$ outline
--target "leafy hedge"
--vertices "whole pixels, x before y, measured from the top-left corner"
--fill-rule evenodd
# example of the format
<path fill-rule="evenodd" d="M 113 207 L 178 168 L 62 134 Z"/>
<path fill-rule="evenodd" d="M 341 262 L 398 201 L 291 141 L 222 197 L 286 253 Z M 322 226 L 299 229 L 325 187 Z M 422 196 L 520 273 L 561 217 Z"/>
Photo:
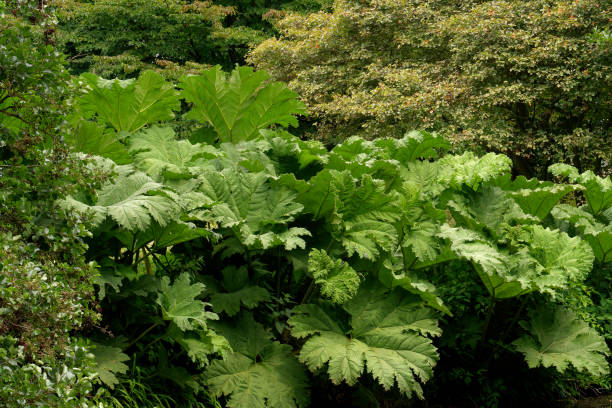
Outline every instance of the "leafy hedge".
<path fill-rule="evenodd" d="M 91 226 L 85 219 L 58 206 L 57 200 L 77 191 L 99 188 L 104 175 L 86 168 L 85 163 L 73 159 L 60 136 L 70 130 L 62 120 L 66 114 L 70 78 L 63 66 L 63 60 L 48 42 L 46 21 L 42 10 L 21 2 L 19 12 L 5 14 L 5 3 L 0 1 L 0 143 L 0 405 L 4 407 L 40 406 L 49 407 L 83 407 L 90 403 L 97 383 L 94 360 L 81 334 L 94 327 L 100 316 L 92 303 L 94 268 L 85 261 L 86 246 L 84 242 Z"/>
<path fill-rule="evenodd" d="M 86 217 L 95 226 L 86 256 L 99 267 L 98 292 L 106 333 L 92 336 L 102 381 L 112 389 L 116 406 L 199 406 L 208 401 L 224 402 L 229 407 L 302 407 L 342 399 L 348 385 L 369 404 L 392 393 L 406 397 L 431 398 L 438 363 L 455 365 L 452 372 L 467 368 L 494 373 L 496 363 L 519 373 L 529 367 L 553 367 L 535 372 L 562 380 L 583 371 L 589 379 L 609 375 L 608 350 L 596 310 L 578 306 L 580 298 L 596 308 L 598 299 L 582 298 L 572 289 L 587 282 L 594 263 L 600 271 L 610 266 L 612 203 L 610 180 L 560 165 L 550 170 L 569 177 L 571 185 L 510 177 L 511 160 L 502 154 L 448 154 L 449 143 L 436 134 L 415 130 L 398 139 L 382 138 L 370 142 L 353 136 L 329 151 L 319 142 L 301 140 L 282 129 L 298 124 L 294 115 L 304 113 L 304 106 L 284 84 L 266 82 L 267 75 L 242 66 L 228 75 L 216 67 L 199 76 L 183 77 L 177 90 L 154 72 L 145 72 L 136 80 L 106 80 L 87 73 L 80 80 L 71 122 L 78 131 L 70 141 L 77 150 L 95 156 L 96 167 L 115 173 L 113 178 L 94 193 L 85 190 L 60 201 L 62 207 Z M 187 116 L 201 124 L 188 140 L 179 140 L 163 122 L 173 117 L 181 99 L 190 106 Z M 443 360 L 459 348 L 466 360 Z M 566 204 L 584 196 L 584 208 Z M 129 393 L 134 384 L 150 393 Z M 601 329 L 600 333 L 580 318 L 585 318 Z"/>

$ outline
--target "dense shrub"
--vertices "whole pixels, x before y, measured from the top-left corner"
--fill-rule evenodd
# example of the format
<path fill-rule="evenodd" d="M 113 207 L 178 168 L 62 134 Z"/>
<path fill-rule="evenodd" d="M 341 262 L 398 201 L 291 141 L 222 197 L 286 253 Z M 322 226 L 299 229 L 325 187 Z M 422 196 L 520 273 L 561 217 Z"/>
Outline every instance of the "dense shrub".
<path fill-rule="evenodd" d="M 35 406 L 79 407 L 88 403 L 88 395 L 92 390 L 95 375 L 93 357 L 84 345 L 73 336 L 76 332 L 94 326 L 99 317 L 92 304 L 94 270 L 84 259 L 86 246 L 83 240 L 88 234 L 89 221 L 56 205 L 56 200 L 81 189 L 95 188 L 101 179 L 98 173 L 87 170 L 86 163 L 72 159 L 61 139 L 65 131 L 66 99 L 69 76 L 63 68 L 63 60 L 50 44 L 49 30 L 44 9 L 39 9 L 37 3 L 12 2 L 7 6 L 0 2 L 0 158 L 0 367 L 0 405 L 10 407 Z"/>
<path fill-rule="evenodd" d="M 376 406 L 392 400 L 395 406 L 409 406 L 417 396 L 431 403 L 496 406 L 548 400 L 564 395 L 563 385 L 580 378 L 581 384 L 608 387 L 609 370 L 605 306 L 596 295 L 578 289 L 599 278 L 591 266 L 609 267 L 611 189 L 607 180 L 562 164 L 551 168 L 552 173 L 570 177 L 572 185 L 510 177 L 511 159 L 501 154 L 448 154 L 448 142 L 435 133 L 412 132 L 399 139 L 352 137 L 328 151 L 320 142 L 300 140 L 282 128 L 298 125 L 296 116 L 306 109 L 284 84 L 267 82 L 268 74 L 241 66 L 227 75 L 217 67 L 197 76 L 183 76 L 177 90 L 156 73 L 146 71 L 136 80 L 105 80 L 88 73 L 81 76 L 83 93 L 75 99 L 75 122 L 81 130 L 71 142 L 77 150 L 96 156 L 100 167 L 114 170 L 116 176 L 93 194 L 78 194 L 61 201 L 63 207 L 87 215 L 94 223 L 87 257 L 101 266 L 98 288 L 106 331 L 92 338 L 104 352 L 104 381 L 122 403 L 130 399 L 124 392 L 134 380 L 150 393 L 138 406 L 198 406 L 208 401 L 234 407 Z M 183 141 L 165 123 L 184 104 L 189 106 L 186 117 L 202 126 Z M 562 203 L 581 194 L 586 204 L 584 208 Z"/>

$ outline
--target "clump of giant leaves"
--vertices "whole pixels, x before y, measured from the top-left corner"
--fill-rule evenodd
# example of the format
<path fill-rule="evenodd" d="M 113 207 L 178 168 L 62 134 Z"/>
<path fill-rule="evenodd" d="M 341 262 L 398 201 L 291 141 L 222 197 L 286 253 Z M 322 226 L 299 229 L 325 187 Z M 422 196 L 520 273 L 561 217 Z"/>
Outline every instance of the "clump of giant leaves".
<path fill-rule="evenodd" d="M 169 385 L 197 393 L 204 389 L 231 407 L 308 407 L 311 376 L 327 377 L 331 383 L 353 385 L 365 375 L 387 390 L 394 388 L 407 397 L 424 395 L 422 385 L 435 375 L 440 317 L 452 318 L 453 312 L 440 295 L 440 289 L 428 279 L 433 269 L 451 261 L 467 263 L 476 270 L 474 285 L 482 285 L 493 300 L 536 296 L 541 309 L 525 312 L 521 337 L 506 347 L 524 358 L 530 367 L 542 365 L 564 371 L 570 366 L 596 376 L 608 373 L 607 347 L 601 336 L 557 301 L 565 289 L 588 278 L 595 259 L 603 263 L 611 256 L 606 246 L 610 216 L 609 179 L 591 181 L 564 168 L 574 185 L 510 178 L 511 160 L 499 153 L 447 155 L 448 143 L 436 134 L 415 130 L 401 138 L 370 141 L 355 137 L 329 150 L 318 142 L 301 140 L 287 132 L 306 108 L 283 83 L 268 82 L 268 74 L 241 66 L 228 74 L 215 67 L 199 76 L 184 77 L 176 88 L 151 71 L 134 80 L 106 80 L 87 73 L 79 80 L 84 93 L 76 98 L 76 112 L 71 120 L 77 131 L 70 141 L 77 152 L 95 156 L 97 164 L 116 176 L 95 194 L 68 197 L 62 205 L 88 215 L 96 225 L 88 256 L 99 265 L 98 292 L 106 322 L 116 337 L 95 339 L 114 360 L 148 362 Z M 187 117 L 202 124 L 189 140 L 178 140 L 173 130 L 162 123 L 178 114 L 182 100 L 188 107 Z M 583 209 L 558 203 L 569 194 L 592 188 L 588 183 L 602 184 Z M 108 386 L 125 380 L 126 367 L 115 365 L 105 372 Z M 172 357 L 155 348 L 159 343 L 176 356 Z M 558 223 L 571 224 L 576 232 L 560 229 Z"/>

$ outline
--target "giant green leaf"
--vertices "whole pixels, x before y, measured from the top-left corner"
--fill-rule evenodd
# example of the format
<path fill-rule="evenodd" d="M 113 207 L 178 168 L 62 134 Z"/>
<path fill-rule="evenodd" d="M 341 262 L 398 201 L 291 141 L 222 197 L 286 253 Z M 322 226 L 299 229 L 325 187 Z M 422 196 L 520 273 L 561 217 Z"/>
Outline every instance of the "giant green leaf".
<path fill-rule="evenodd" d="M 524 354 L 527 364 L 532 368 L 540 366 L 553 367 L 563 373 L 570 365 L 580 371 L 585 371 L 594 376 L 601 376 L 609 373 L 610 369 L 606 358 L 610 352 L 603 337 L 572 313 L 560 307 L 552 308 L 541 307 L 532 313 L 529 321 L 520 324 L 530 333 L 512 342 L 516 349 Z"/>
<path fill-rule="evenodd" d="M 314 249 L 309 253 L 308 266 L 308 270 L 312 274 L 316 284 L 320 286 L 322 295 L 335 303 L 343 303 L 353 297 L 358 290 L 361 279 L 355 270 L 347 263 L 339 259 L 334 259 L 329 256 L 325 250 Z"/>
<path fill-rule="evenodd" d="M 251 315 L 244 315 L 234 324 L 219 324 L 214 327 L 228 339 L 234 352 L 230 353 L 222 360 L 213 361 L 204 373 L 207 384 L 216 396 L 228 395 L 227 408 L 291 408 L 308 406 L 309 401 L 307 377 L 301 365 L 292 355 L 291 346 L 271 341 L 270 336 L 260 324 L 256 323 Z"/>
<path fill-rule="evenodd" d="M 401 392 L 408 396 L 414 394 L 423 399 L 423 392 L 419 382 L 425 382 L 431 378 L 438 355 L 428 335 L 440 335 L 433 312 L 414 302 L 412 295 L 407 295 L 400 288 L 390 292 L 375 281 L 367 281 L 351 300 L 344 305 L 344 309 L 351 317 L 351 331 L 343 330 L 326 311 L 317 305 L 307 304 L 296 307 L 290 321 L 292 336 L 307 339 L 298 356 L 313 372 L 326 365 L 329 378 L 336 384 L 343 382 L 353 385 L 366 369 L 385 389 L 389 389 L 396 384 Z"/>
<path fill-rule="evenodd" d="M 430 159 L 437 158 L 439 153 L 448 149 L 451 145 L 441 135 L 424 131 L 415 131 L 407 132 L 402 139 L 389 138 L 377 139 L 374 144 L 385 151 L 389 158 L 399 161 L 402 165 L 421 159 Z"/>
<path fill-rule="evenodd" d="M 154 126 L 130 137 L 130 151 L 135 157 L 135 165 L 154 179 L 159 180 L 162 173 L 178 176 L 190 177 L 192 172 L 196 174 L 206 167 L 213 168 L 207 161 L 218 156 L 220 152 L 208 145 L 193 144 L 184 140 L 176 140 L 174 131 L 170 128 L 161 128 Z"/>
<path fill-rule="evenodd" d="M 82 120 L 77 126 L 74 134 L 68 134 L 65 141 L 70 145 L 74 147 L 74 150 L 80 152 L 92 155 L 96 155 L 111 159 L 117 164 L 129 164 L 132 160 L 127 149 L 119 140 L 114 131 L 107 131 L 102 127 L 93 122 Z"/>
<path fill-rule="evenodd" d="M 612 261 L 612 223 L 605 224 L 597 221 L 593 215 L 583 209 L 564 204 L 555 207 L 551 213 L 553 217 L 561 227 L 573 226 L 584 240 L 590 244 L 596 258 L 599 263 L 607 263 Z"/>
<path fill-rule="evenodd" d="M 112 389 L 119 382 L 115 374 L 122 374 L 127 371 L 128 367 L 124 362 L 130 359 L 128 356 L 122 352 L 120 348 L 98 344 L 94 344 L 94 347 L 92 351 L 95 357 L 96 371 L 101 381 L 107 386 Z"/>
<path fill-rule="evenodd" d="M 65 207 L 85 212 L 91 212 L 94 217 L 94 223 L 99 224 L 108 216 L 125 229 L 132 231 L 145 230 L 151 224 L 152 220 L 156 221 L 159 225 L 164 226 L 179 213 L 180 209 L 171 192 L 165 189 L 163 185 L 155 182 L 147 175 L 139 172 L 123 171 L 113 182 L 106 185 L 98 192 L 95 203 L 89 204 L 70 197 L 62 201 Z"/>
<path fill-rule="evenodd" d="M 285 187 L 272 187 L 268 176 L 263 173 L 250 173 L 230 169 L 226 169 L 221 172 L 209 172 L 204 175 L 204 182 L 200 189 L 212 204 L 210 210 L 203 214 L 226 228 L 230 228 L 241 244 L 251 248 L 266 249 L 277 246 L 284 246 L 286 250 L 305 247 L 304 236 L 311 235 L 306 229 L 297 227 L 288 228 L 287 224 L 294 220 L 295 216 L 302 211 L 303 206 L 296 201 L 296 195 Z"/>
<path fill-rule="evenodd" d="M 546 229 L 538 225 L 523 226 L 512 229 L 505 238 L 516 248 L 513 254 L 506 249 L 500 247 L 476 232 L 461 228 L 454 228 L 444 225 L 441 229 L 440 236 L 450 241 L 452 251 L 458 256 L 473 262 L 483 282 L 491 294 L 498 298 L 505 298 L 517 296 L 534 291 L 538 291 L 555 295 L 557 290 L 567 288 L 570 283 L 583 280 L 591 269 L 594 256 L 588 244 L 576 237 L 571 238 L 562 231 Z"/>
<path fill-rule="evenodd" d="M 507 156 L 493 153 L 488 153 L 480 158 L 471 152 L 466 152 L 461 155 L 448 155 L 442 158 L 437 162 L 440 167 L 439 181 L 454 188 L 460 189 L 462 185 L 465 185 L 477 191 L 481 184 L 485 182 L 493 179 L 511 170 L 512 162 Z"/>
<path fill-rule="evenodd" d="M 381 180 L 374 179 L 366 173 L 358 180 L 354 179 L 347 171 L 339 172 L 335 170 L 324 170 L 309 180 L 307 187 L 303 188 L 297 199 L 304 204 L 304 210 L 312 214 L 314 219 L 325 218 L 332 233 L 342 244 L 349 256 L 356 254 L 363 258 L 373 260 L 377 258 L 381 249 L 386 251 L 395 248 L 398 239 L 395 224 L 401 217 L 401 212 L 397 204 L 398 200 L 398 192 L 385 193 L 385 183 Z"/>
<path fill-rule="evenodd" d="M 549 171 L 554 175 L 566 177 L 572 182 L 578 183 L 585 187 L 584 194 L 586 198 L 588 208 L 592 215 L 598 216 L 608 209 L 612 207 L 612 178 L 608 176 L 604 178 L 596 175 L 590 170 L 580 174 L 576 168 L 565 164 L 556 164 L 549 167 Z"/>
<path fill-rule="evenodd" d="M 174 111 L 178 111 L 180 107 L 178 93 L 171 84 L 167 83 L 161 75 L 151 71 L 144 71 L 137 80 L 106 80 L 90 73 L 82 74 L 81 77 L 87 87 L 87 93 L 78 99 L 78 107 L 87 116 L 95 115 L 109 124 L 118 132 L 124 131 L 134 132 L 149 124 L 174 118 Z"/>
<path fill-rule="evenodd" d="M 575 185 L 560 184 L 556 184 L 546 181 L 540 181 L 536 179 L 527 179 L 522 175 L 511 181 L 508 173 L 495 181 L 495 184 L 504 190 L 509 192 L 509 196 L 513 198 L 527 214 L 531 214 L 542 220 L 547 216 L 555 205 L 565 196 L 579 187 Z"/>
<path fill-rule="evenodd" d="M 255 72 L 251 67 L 237 67 L 229 76 L 216 66 L 198 76 L 187 76 L 181 78 L 182 96 L 193 105 L 192 109 L 188 112 L 187 117 L 211 125 L 217 133 L 221 142 L 237 142 L 255 138 L 260 130 L 276 124 L 286 127 L 290 125 L 297 126 L 297 118 L 293 115 L 306 113 L 304 104 L 297 99 L 297 94 L 288 89 L 286 85 L 276 82 L 265 84 L 270 75 L 262 71 Z"/>

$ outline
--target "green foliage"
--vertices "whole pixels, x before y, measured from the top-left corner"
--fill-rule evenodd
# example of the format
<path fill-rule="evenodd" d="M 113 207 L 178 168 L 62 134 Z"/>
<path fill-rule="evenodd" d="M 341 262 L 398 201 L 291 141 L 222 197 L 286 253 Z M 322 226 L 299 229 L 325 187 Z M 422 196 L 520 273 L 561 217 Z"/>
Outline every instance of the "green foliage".
<path fill-rule="evenodd" d="M 220 325 L 216 326 L 221 333 L 227 337 L 233 350 L 223 361 L 214 361 L 205 373 L 205 378 L 216 395 L 231 395 L 227 405 L 231 408 L 263 407 L 280 408 L 306 407 L 308 403 L 307 378 L 303 369 L 291 354 L 291 347 L 271 340 L 269 335 L 262 326 L 254 321 L 252 315 L 246 314 L 237 323 L 238 330 L 230 325 Z"/>
<path fill-rule="evenodd" d="M 306 132 L 326 141 L 340 142 L 355 134 L 369 139 L 388 136 L 397 137 L 414 128 L 435 130 L 447 137 L 459 152 L 466 148 L 499 152 L 511 156 L 519 174 L 544 177 L 547 166 L 557 161 L 570 162 L 582 169 L 603 169 L 610 164 L 612 148 L 610 144 L 610 48 L 600 35 L 594 34 L 609 26 L 610 10 L 605 3 L 593 0 L 570 3 L 565 1 L 471 1 L 455 3 L 434 0 L 419 2 L 336 0 L 332 10 L 308 14 L 289 13 L 274 23 L 281 36 L 268 39 L 252 50 L 247 60 L 258 68 L 270 71 L 274 79 L 284 81 L 303 98 L 310 114 Z"/>
<path fill-rule="evenodd" d="M 27 351 L 13 338 L 0 335 L 0 401 L 3 407 L 16 408 L 27 406 L 62 407 L 74 408 L 89 407 L 94 407 L 93 399 L 90 399 L 96 375 L 94 371 L 95 365 L 93 357 L 82 344 L 72 344 L 63 351 L 60 358 L 45 358 L 41 360 L 30 361 Z"/>
<path fill-rule="evenodd" d="M 226 292 L 217 291 L 211 295 L 211 302 L 215 311 L 219 313 L 224 312 L 229 316 L 235 316 L 240 310 L 242 305 L 248 309 L 252 309 L 262 302 L 269 300 L 269 292 L 262 287 L 249 285 L 248 272 L 245 266 L 238 268 L 231 266 L 226 268 L 222 272 L 223 278 L 221 283 Z"/>
<path fill-rule="evenodd" d="M 202 328 L 206 329 L 206 320 L 218 318 L 216 314 L 206 311 L 205 307 L 210 305 L 195 299 L 203 292 L 205 287 L 202 283 L 190 284 L 188 274 L 182 273 L 171 286 L 168 277 L 163 277 L 160 282 L 161 286 L 156 302 L 160 305 L 164 319 L 170 320 L 179 327 L 183 331 Z"/>
<path fill-rule="evenodd" d="M 84 331 L 97 323 L 100 318 L 92 303 L 94 269 L 83 257 L 87 247 L 84 241 L 89 235 L 90 222 L 78 214 L 66 212 L 55 201 L 79 190 L 92 190 L 100 186 L 103 175 L 88 166 L 88 161 L 72 158 L 60 137 L 69 131 L 64 124 L 68 98 L 69 76 L 63 67 L 63 59 L 52 47 L 50 34 L 52 15 L 36 2 L 24 1 L 16 2 L 0 3 L 0 153 L 0 405 L 4 407 L 40 406 L 51 407 L 81 407 L 94 405 L 95 364 L 86 344 L 78 339 Z"/>
<path fill-rule="evenodd" d="M 189 76 L 182 78 L 181 85 L 183 89 L 182 94 L 186 101 L 193 103 L 193 109 L 185 116 L 211 126 L 221 142 L 235 143 L 256 138 L 259 130 L 277 124 L 286 127 L 290 125 L 297 126 L 297 120 L 294 115 L 306 112 L 303 104 L 297 100 L 297 94 L 289 90 L 286 85 L 278 82 L 262 85 L 270 76 L 263 71 L 254 72 L 250 67 L 239 67 L 232 72 L 229 77 L 217 66 L 200 76 Z"/>
<path fill-rule="evenodd" d="M 575 369 L 589 371 L 592 375 L 599 376 L 610 372 L 609 365 L 604 357 L 611 353 L 603 338 L 571 312 L 559 308 L 554 310 L 546 309 L 539 309 L 535 311 L 528 322 L 523 322 L 522 326 L 532 334 L 518 339 L 512 343 L 519 351 L 523 353 L 529 366 L 534 367 L 541 365 L 545 367 L 554 367 L 560 371 L 565 371 L 571 363 Z"/>
<path fill-rule="evenodd" d="M 99 266 L 98 288 L 106 333 L 93 335 L 95 341 L 129 357 L 132 366 L 124 373 L 114 372 L 113 398 L 136 382 L 153 395 L 138 400 L 142 406 L 168 405 L 189 406 L 210 397 L 230 407 L 301 407 L 340 395 L 331 385 L 362 390 L 378 400 L 394 396 L 428 398 L 436 385 L 435 365 L 440 364 L 455 370 L 479 369 L 481 382 L 497 362 L 512 371 L 527 371 L 507 339 L 520 336 L 516 323 L 540 305 L 565 304 L 590 323 L 602 324 L 590 311 L 578 307 L 574 291 L 586 282 L 597 254 L 568 224 L 580 209 L 559 203 L 571 194 L 582 194 L 584 187 L 510 177 L 511 160 L 501 154 L 444 154 L 449 146 L 437 133 L 411 132 L 399 139 L 387 138 L 370 141 L 355 136 L 327 151 L 319 142 L 301 140 L 278 128 L 293 122 L 292 109 L 272 111 L 253 108 L 265 94 L 264 75 L 243 68 L 226 75 L 215 68 L 201 76 L 183 78 L 183 95 L 192 103 L 186 116 L 199 118 L 204 126 L 187 140 L 178 140 L 174 131 L 157 123 L 168 119 L 169 108 L 153 112 L 137 132 L 109 130 L 130 160 L 124 165 L 99 157 L 91 161 L 114 176 L 93 193 L 85 190 L 60 202 L 94 221 L 86 258 Z M 101 111 L 87 94 L 78 99 L 72 122 L 78 126 L 107 125 L 110 119 L 83 116 L 83 112 Z M 594 228 L 609 213 L 603 207 L 588 219 Z M 525 325 L 529 338 L 539 338 L 539 325 Z M 108 107 L 108 118 L 117 116 L 118 104 Z M 569 329 L 553 334 L 557 337 L 572 336 Z M 584 194 L 605 203 L 600 193 Z M 268 95 L 267 104 L 274 106 L 279 101 Z M 208 115 L 214 104 L 220 116 Z M 136 90 L 133 86 L 125 98 L 131 99 Z M 300 362 L 311 370 L 309 378 Z M 591 371 L 593 377 L 605 372 Z"/>
<path fill-rule="evenodd" d="M 91 65 L 103 65 L 97 69 L 108 67 L 108 62 L 95 56 L 133 56 L 135 65 L 142 67 L 143 63 L 152 63 L 156 60 L 184 63 L 188 61 L 213 63 L 221 62 L 231 54 L 232 43 L 238 42 L 238 46 L 248 43 L 235 32 L 228 33 L 222 26 L 223 19 L 233 12 L 233 8 L 205 2 L 189 2 L 180 0 L 166 1 L 143 1 L 106 0 L 94 2 L 74 1 L 61 2 L 58 14 L 58 45 L 65 53 L 77 57 L 71 64 L 80 71 L 85 70 Z M 122 75 L 131 73 L 129 68 L 118 72 Z M 230 38 L 223 38 L 224 34 L 230 34 Z"/>
<path fill-rule="evenodd" d="M 95 345 L 93 351 L 95 358 L 96 366 L 96 370 L 101 381 L 110 388 L 113 389 L 114 385 L 118 383 L 115 373 L 125 373 L 129 367 L 124 364 L 125 361 L 130 360 L 128 356 L 121 352 L 121 349 L 116 347 L 100 345 Z"/>
<path fill-rule="evenodd" d="M 243 63 L 245 54 L 250 48 L 273 35 L 274 31 L 268 20 L 282 13 L 277 9 L 287 9 L 303 12 L 329 8 L 330 0 L 250 0 L 194 1 L 181 0 L 161 1 L 98 0 L 93 2 L 81 0 L 53 2 L 58 8 L 57 44 L 60 49 L 69 56 L 71 69 L 78 72 L 89 71 L 105 77 L 134 77 L 144 70 L 153 69 L 168 78 L 176 80 L 184 74 L 197 74 L 214 64 L 221 64 L 227 69 Z"/>
<path fill-rule="evenodd" d="M 94 224 L 101 224 L 108 216 L 122 226 L 131 231 L 144 230 L 150 225 L 153 220 L 165 227 L 169 216 L 178 213 L 178 206 L 168 193 L 164 192 L 162 184 L 156 183 L 144 173 L 130 171 L 130 169 L 123 169 L 113 184 L 108 184 L 100 190 L 94 202 L 90 205 L 76 200 L 70 197 L 63 201 L 65 208 L 72 209 L 84 212 L 92 212 Z"/>
<path fill-rule="evenodd" d="M 414 392 L 422 399 L 423 393 L 417 379 L 426 382 L 433 374 L 433 368 L 438 358 L 435 348 L 427 335 L 439 335 L 440 333 L 433 313 L 419 307 L 411 295 L 406 295 L 397 290 L 390 293 L 380 284 L 370 282 L 363 285 L 355 297 L 344 306 L 344 310 L 350 315 L 350 336 L 322 309 L 315 305 L 300 305 L 295 310 L 295 314 L 289 321 L 294 336 L 301 338 L 315 334 L 306 341 L 300 353 L 300 358 L 313 372 L 328 363 L 328 375 L 335 384 L 345 381 L 352 386 L 363 372 L 365 363 L 367 370 L 385 389 L 391 388 L 396 381 L 400 391 L 409 396 Z"/>
<path fill-rule="evenodd" d="M 81 75 L 84 85 L 91 89 L 77 101 L 84 118 L 88 118 L 94 115 L 108 123 L 118 132 L 135 132 L 144 126 L 159 121 L 168 120 L 174 117 L 173 111 L 179 110 L 180 106 L 178 92 L 159 75 L 151 71 L 146 71 L 136 80 L 105 80 L 89 73 Z"/>
<path fill-rule="evenodd" d="M 323 250 L 313 249 L 309 255 L 308 264 L 308 268 L 314 279 L 315 284 L 320 285 L 321 289 L 321 294 L 335 303 L 343 303 L 349 300 L 356 294 L 360 284 L 360 277 L 350 265 L 339 259 L 334 260 Z"/>

